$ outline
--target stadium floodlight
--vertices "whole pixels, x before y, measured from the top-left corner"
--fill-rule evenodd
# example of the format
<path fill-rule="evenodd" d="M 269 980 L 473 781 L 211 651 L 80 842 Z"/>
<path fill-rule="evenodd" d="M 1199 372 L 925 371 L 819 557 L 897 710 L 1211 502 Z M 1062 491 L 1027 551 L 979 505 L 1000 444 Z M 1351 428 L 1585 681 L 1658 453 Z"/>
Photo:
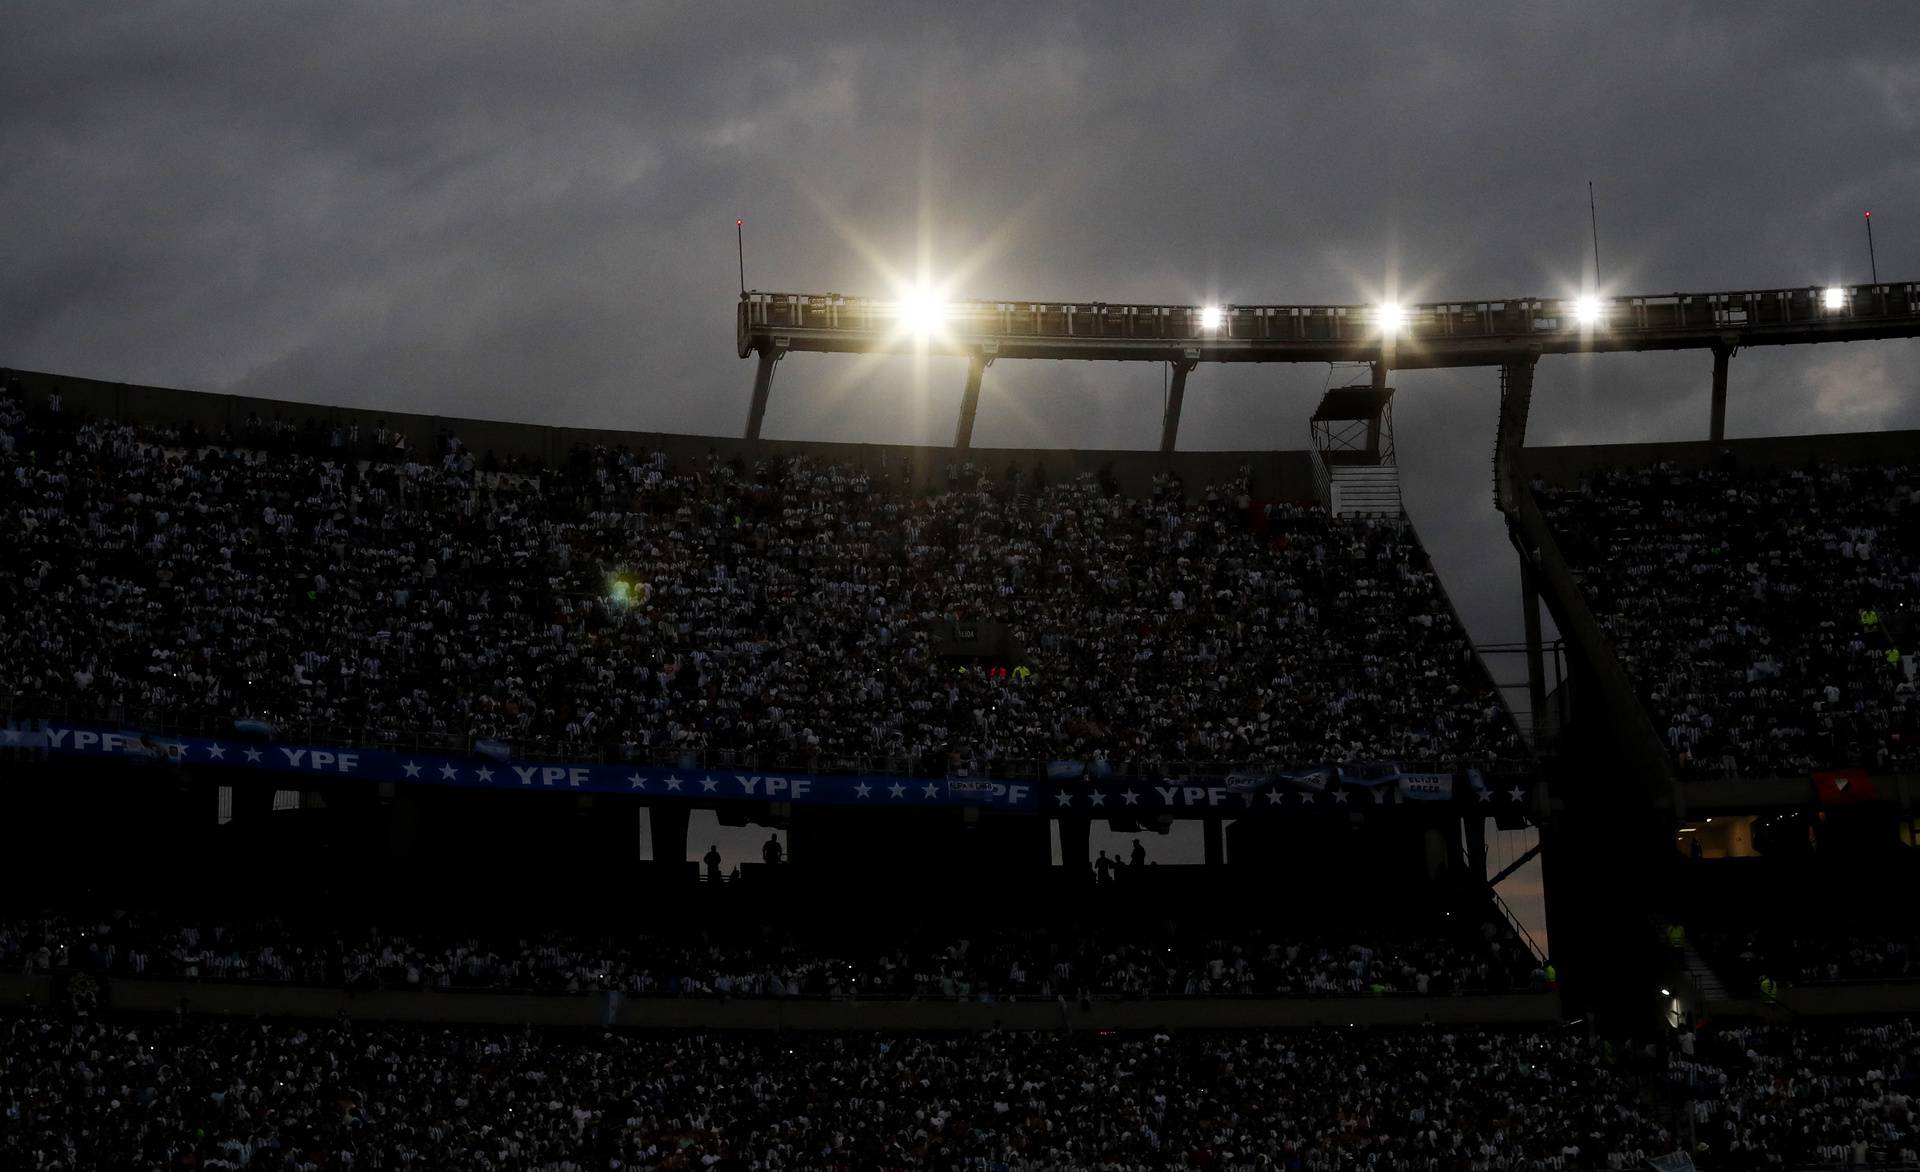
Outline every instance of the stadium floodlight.
<path fill-rule="evenodd" d="M 1604 303 L 1598 298 L 1592 295 L 1582 295 L 1573 302 L 1574 317 L 1580 326 L 1590 328 L 1601 324 L 1604 311 Z"/>
<path fill-rule="evenodd" d="M 1825 289 L 1823 297 L 1823 307 L 1828 310 L 1838 310 L 1844 308 L 1845 302 L 1845 290 L 1838 286 L 1830 286 Z"/>
<path fill-rule="evenodd" d="M 1216 305 L 1207 305 L 1200 310 L 1200 323 L 1202 330 L 1210 332 L 1220 329 L 1224 319 L 1223 309 Z"/>
<path fill-rule="evenodd" d="M 903 294 L 898 303 L 899 320 L 903 329 L 919 338 L 926 338 L 940 331 L 944 325 L 947 314 L 947 305 L 925 286 L 916 286 Z"/>
<path fill-rule="evenodd" d="M 1662 988 L 1660 991 L 1662 996 L 1670 996 L 1670 990 L 1666 988 Z"/>
<path fill-rule="evenodd" d="M 1390 301 L 1379 304 L 1376 308 L 1376 316 L 1381 332 L 1385 335 L 1394 335 L 1399 333 L 1406 324 L 1406 310 L 1397 302 Z"/>

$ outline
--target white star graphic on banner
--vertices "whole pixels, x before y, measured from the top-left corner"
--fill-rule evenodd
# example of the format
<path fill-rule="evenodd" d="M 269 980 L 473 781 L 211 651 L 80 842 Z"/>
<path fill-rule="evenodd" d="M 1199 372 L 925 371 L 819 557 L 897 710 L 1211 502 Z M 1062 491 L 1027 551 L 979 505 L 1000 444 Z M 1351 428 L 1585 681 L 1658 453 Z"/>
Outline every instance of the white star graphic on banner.
<path fill-rule="evenodd" d="M 636 772 L 629 777 L 630 789 L 640 789 L 644 790 L 646 782 L 644 778 Z"/>
<path fill-rule="evenodd" d="M 667 788 L 671 791 L 679 791 L 682 787 L 682 780 L 676 776 L 670 776 L 666 781 Z"/>
<path fill-rule="evenodd" d="M 410 760 L 403 766 L 407 778 L 416 778 L 420 776 L 422 768 Z"/>
<path fill-rule="evenodd" d="M 1067 807 L 1072 805 L 1072 794 L 1063 791 L 1056 793 L 1056 802 L 1058 807 Z"/>
<path fill-rule="evenodd" d="M 932 799 L 938 796 L 938 787 L 932 783 L 928 783 L 922 786 L 923 795 L 928 799 Z"/>
<path fill-rule="evenodd" d="M 449 764 L 443 764 L 439 769 L 440 774 L 443 779 L 452 780 L 457 780 L 457 770 Z"/>
<path fill-rule="evenodd" d="M 857 797 L 861 799 L 866 799 L 870 795 L 872 788 L 869 784 L 863 782 L 856 784 L 853 788 Z"/>
<path fill-rule="evenodd" d="M 1490 803 L 1493 799 L 1493 793 L 1489 790 L 1480 790 L 1478 793 L 1478 801 L 1485 803 Z"/>
<path fill-rule="evenodd" d="M 1314 796 L 1311 792 L 1303 792 L 1300 796 L 1302 804 L 1313 804 Z"/>
<path fill-rule="evenodd" d="M 246 758 L 249 763 L 257 763 L 261 761 L 262 757 L 261 751 L 255 748 L 249 747 L 244 750 Z"/>
<path fill-rule="evenodd" d="M 1510 799 L 1516 802 L 1524 800 L 1525 794 L 1523 790 L 1517 786 L 1508 791 Z"/>
<path fill-rule="evenodd" d="M 224 747 L 217 743 L 211 743 L 208 747 L 208 754 L 210 759 L 219 760 L 224 759 L 225 753 Z"/>
<path fill-rule="evenodd" d="M 1089 794 L 1090 801 L 1090 805 L 1096 807 L 1104 807 L 1105 796 L 1101 791 L 1095 790 Z"/>
<path fill-rule="evenodd" d="M 493 777 L 492 771 L 484 767 L 480 767 L 475 773 L 479 781 L 490 783 Z"/>
<path fill-rule="evenodd" d="M 1137 806 L 1138 802 L 1138 794 L 1134 791 L 1128 790 L 1122 792 L 1121 796 L 1125 805 L 1132 806 Z"/>
<path fill-rule="evenodd" d="M 1349 797 L 1347 792 L 1343 790 L 1336 790 L 1333 795 L 1334 802 L 1338 804 L 1347 804 Z"/>
<path fill-rule="evenodd" d="M 704 792 L 714 792 L 717 786 L 717 781 L 710 776 L 705 776 L 699 780 Z"/>
<path fill-rule="evenodd" d="M 1283 803 L 1284 795 L 1280 790 L 1268 790 L 1266 793 L 1267 800 L 1269 805 L 1279 805 Z"/>
<path fill-rule="evenodd" d="M 184 759 L 188 755 L 190 747 L 183 743 L 172 744 L 165 742 L 160 742 L 163 747 L 169 748 L 177 752 L 180 758 Z"/>
<path fill-rule="evenodd" d="M 890 785 L 888 789 L 891 797 L 897 799 L 903 797 L 905 790 L 904 786 L 896 782 Z"/>

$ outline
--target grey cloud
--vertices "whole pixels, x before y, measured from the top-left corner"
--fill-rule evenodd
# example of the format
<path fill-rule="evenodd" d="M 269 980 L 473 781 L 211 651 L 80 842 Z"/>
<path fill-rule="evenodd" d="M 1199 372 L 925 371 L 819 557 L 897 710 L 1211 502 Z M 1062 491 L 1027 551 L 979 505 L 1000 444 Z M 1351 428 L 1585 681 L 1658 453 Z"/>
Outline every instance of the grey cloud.
<path fill-rule="evenodd" d="M 1393 272 L 1406 296 L 1552 294 L 1579 281 L 1587 262 L 1586 179 L 1598 180 L 1607 283 L 1646 291 L 1865 278 L 1859 211 L 1875 210 L 1883 275 L 1920 274 L 1920 159 L 1909 149 L 1920 99 L 1920 10 L 1910 5 L 1457 5 L 808 7 L 576 4 L 531 7 L 362 4 L 14 5 L 1 12 L 0 228 L 9 280 L 0 286 L 0 362 L 106 377 L 336 402 L 588 425 L 733 433 L 743 417 L 750 370 L 732 355 L 733 217 L 748 219 L 748 281 L 761 287 L 886 291 L 862 247 L 910 269 L 926 214 L 939 272 L 967 268 L 963 295 L 1305 301 L 1372 297 Z M 1511 559 L 1490 504 L 1491 371 L 1399 374 L 1400 443 L 1416 517 L 1478 636 L 1515 637 Z M 1916 425 L 1916 346 L 1894 344 L 1736 358 L 1734 434 Z M 1706 429 L 1704 357 L 1616 357 L 1543 363 L 1535 435 L 1550 442 L 1697 437 Z M 1149 447 L 1157 434 L 1157 370 L 1000 364 L 988 375 L 980 442 Z M 777 435 L 945 442 L 960 371 L 941 363 L 924 391 L 906 363 L 796 357 L 784 363 L 768 427 Z M 1182 439 L 1191 447 L 1298 446 L 1326 369 L 1202 370 L 1192 384 Z"/>

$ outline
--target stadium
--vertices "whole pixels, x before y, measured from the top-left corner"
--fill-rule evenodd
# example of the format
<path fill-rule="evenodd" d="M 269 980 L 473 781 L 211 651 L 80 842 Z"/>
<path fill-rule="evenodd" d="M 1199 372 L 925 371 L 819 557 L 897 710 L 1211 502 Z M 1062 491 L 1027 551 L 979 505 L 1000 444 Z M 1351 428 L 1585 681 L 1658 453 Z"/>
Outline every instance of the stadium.
<path fill-rule="evenodd" d="M 1909 940 L 1862 891 L 1903 889 L 1913 865 L 1915 563 L 1913 433 L 1592 448 L 1523 447 L 1532 365 L 1568 328 L 1488 324 L 1505 394 L 1494 476 L 1529 593 L 1564 635 L 1549 649 L 1529 619 L 1532 726 L 1522 729 L 1465 632 L 1400 505 L 1385 349 L 1365 383 L 1326 393 L 1306 452 L 1174 451 L 1139 453 L 972 449 L 976 359 L 959 442 L 946 450 L 598 433 L 320 407 L 17 372 L 5 378 L 10 822 L 34 831 L 9 858 L 8 1001 L 77 1010 L 72 1036 L 14 1019 L 16 1053 L 131 1047 L 157 1027 L 174 1047 L 343 1046 L 280 1018 L 371 1028 L 409 1072 L 501 1053 L 578 1068 L 588 1098 L 660 1064 L 745 1064 L 782 1089 L 682 1142 L 724 1160 L 741 1140 L 807 1164 L 802 1088 L 825 1076 L 883 1080 L 894 1041 L 958 1080 L 825 1163 L 1046 1166 L 1166 1159 L 1166 1138 L 1218 1112 L 1251 1112 L 1239 1163 L 1314 1151 L 1328 1122 L 1278 1121 L 1230 1100 L 1148 1112 L 1136 1133 L 1030 1114 L 1105 1063 L 1184 1086 L 1202 1069 L 1251 1068 L 1250 1092 L 1337 1063 L 1494 1063 L 1605 1089 L 1575 1112 L 1508 1134 L 1513 1153 L 1594 1136 L 1611 1162 L 1713 1148 L 1714 1102 L 1775 1116 L 1767 1077 L 1714 1053 L 1911 1048 L 1909 1028 L 1859 1020 L 1916 1008 Z M 1650 344 L 1712 347 L 1724 396 L 1727 338 L 1759 345 L 1799 308 L 1817 339 L 1920 331 L 1920 285 L 1846 291 L 1866 312 L 1812 309 L 1814 293 L 1762 294 L 1681 299 Z M 678 1092 L 664 1085 L 645 1122 L 614 1129 L 584 1105 L 560 1143 L 646 1164 Z M 1546 874 L 1551 957 L 1507 909 L 1497 884 L 1536 853 Z M 695 811 L 719 826 L 772 828 L 760 861 L 729 861 L 688 836 Z M 1871 1139 L 1864 1115 L 1773 1138 L 1802 1162 Z M 741 355 L 793 344 L 764 306 L 813 303 L 742 295 Z M 1420 1125 L 1367 1136 L 1390 1162 L 1436 1158 L 1442 1136 Z M 1414 309 L 1390 353 L 1434 356 L 1459 329 Z M 1190 370 L 1220 347 L 1230 319 L 1202 308 L 1177 343 Z M 90 854 L 146 875 L 137 900 L 72 872 Z M 1143 842 L 1198 822 L 1201 859 L 1162 867 Z M 1130 308 L 1076 334 L 1069 306 L 1053 329 L 1069 345 L 1139 328 Z M 1629 347 L 1642 327 L 1586 321 L 1572 344 Z M 942 318 L 977 353 L 999 339 L 952 308 Z M 1515 864 L 1489 866 L 1488 836 L 1531 835 Z M 1026 1126 L 991 1082 L 1020 1074 Z M 318 1142 L 320 1123 L 302 1115 L 276 1142 Z M 502 1043 L 484 1030 L 531 1023 L 554 1031 Z M 1129 857 L 1092 851 L 1095 837 L 1133 836 Z M 763 356 L 750 433 L 769 393 Z M 835 1145 L 860 1128 L 829 1113 Z"/>
<path fill-rule="evenodd" d="M 1911 426 L 1920 283 L 1878 278 L 1897 236 L 1919 94 L 1898 27 L 1769 13 L 1316 14 L 1009 11 L 829 20 L 550 9 L 531 19 L 423 8 L 205 22 L 190 14 L 13 12 L 0 224 L 13 254 L 0 329 L 0 1137 L 0 1169 L 1161 1172 L 1822 1172 L 1920 1169 L 1920 811 L 1920 433 Z M 1600 213 L 1624 222 L 1603 278 Z"/>

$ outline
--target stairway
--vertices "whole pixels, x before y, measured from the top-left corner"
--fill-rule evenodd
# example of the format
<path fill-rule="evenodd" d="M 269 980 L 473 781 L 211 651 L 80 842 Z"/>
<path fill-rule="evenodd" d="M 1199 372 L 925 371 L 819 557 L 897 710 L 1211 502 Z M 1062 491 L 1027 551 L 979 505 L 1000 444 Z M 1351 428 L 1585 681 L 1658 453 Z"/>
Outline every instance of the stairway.
<path fill-rule="evenodd" d="M 1689 943 L 1683 950 L 1685 970 L 1689 980 L 1703 1001 L 1709 1002 L 1728 1000 L 1729 993 L 1717 975 L 1693 946 Z"/>
<path fill-rule="evenodd" d="M 1329 510 L 1335 516 L 1348 516 L 1369 514 L 1400 516 L 1403 510 L 1398 467 L 1394 465 L 1334 464 L 1328 468 L 1328 490 Z"/>

